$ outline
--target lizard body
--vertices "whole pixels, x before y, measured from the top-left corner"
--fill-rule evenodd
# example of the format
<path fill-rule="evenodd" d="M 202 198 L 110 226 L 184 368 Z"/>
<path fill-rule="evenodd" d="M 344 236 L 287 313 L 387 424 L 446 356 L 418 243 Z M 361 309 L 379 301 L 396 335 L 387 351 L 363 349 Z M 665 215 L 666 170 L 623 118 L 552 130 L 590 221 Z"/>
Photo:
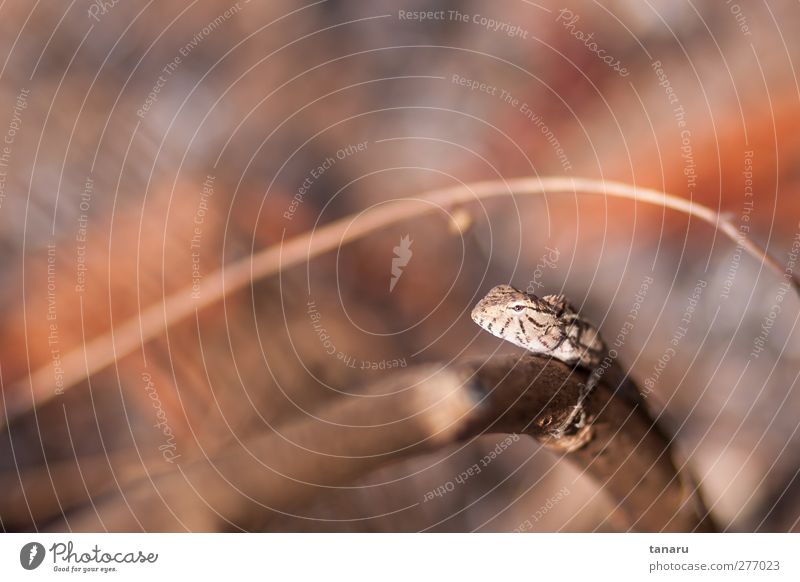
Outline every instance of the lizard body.
<path fill-rule="evenodd" d="M 635 404 L 641 404 L 641 397 L 626 379 L 626 374 L 608 355 L 608 350 L 596 327 L 582 317 L 563 295 L 546 295 L 541 298 L 519 290 L 509 285 L 498 285 L 490 290 L 484 298 L 477 303 L 471 314 L 473 321 L 494 335 L 538 355 L 553 357 L 569 365 L 589 371 L 590 376 L 576 404 L 574 412 L 562 426 L 555 429 L 552 434 L 557 438 L 573 433 L 585 425 L 583 403 L 595 388 L 601 377 L 611 372 L 608 382 L 613 388 L 622 388 L 623 395 Z"/>
<path fill-rule="evenodd" d="M 587 423 L 586 413 L 583 404 L 603 376 L 607 376 L 606 383 L 635 406 L 644 406 L 642 397 L 621 366 L 611 357 L 596 327 L 581 317 L 563 295 L 547 295 L 540 298 L 507 285 L 500 285 L 493 288 L 472 310 L 471 317 L 480 326 L 494 335 L 538 355 L 552 357 L 572 366 L 588 370 L 590 374 L 573 410 L 561 425 L 551 430 L 550 436 L 561 441 L 571 441 L 564 450 L 570 452 L 582 448 L 591 438 L 591 425 Z M 676 469 L 686 498 L 695 513 L 700 516 L 701 522 L 708 531 L 716 531 L 716 527 L 701 497 L 698 486 L 689 473 Z M 665 442 L 669 442 L 665 435 L 661 435 Z M 658 426 L 654 425 L 655 432 L 659 433 Z M 685 463 L 672 467 L 684 467 Z"/>

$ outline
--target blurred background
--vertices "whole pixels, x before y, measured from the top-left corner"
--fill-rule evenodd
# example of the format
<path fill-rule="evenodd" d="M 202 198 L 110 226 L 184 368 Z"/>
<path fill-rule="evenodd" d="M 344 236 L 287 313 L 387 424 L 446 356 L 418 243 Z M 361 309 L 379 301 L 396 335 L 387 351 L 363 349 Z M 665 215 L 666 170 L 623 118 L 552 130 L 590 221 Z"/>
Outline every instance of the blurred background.
<path fill-rule="evenodd" d="M 312 3 L 197 0 L 187 3 L 101 2 L 12 2 L 0 6 L 0 265 L 0 377 L 5 403 L 25 401 L 28 374 L 50 367 L 52 386 L 37 407 L 9 409 L 0 438 L 0 479 L 7 494 L 0 504 L 0 525 L 7 531 L 31 530 L 92 502 L 92 486 L 64 507 L 58 495 L 75 488 L 75 467 L 106 491 L 122 477 L 145 476 L 219 449 L 224 444 L 308 415 L 399 367 L 516 350 L 480 330 L 468 317 L 472 305 L 493 285 L 506 281 L 538 294 L 564 292 L 612 339 L 636 313 L 618 356 L 648 393 L 649 408 L 665 419 L 721 524 L 730 531 L 800 530 L 798 299 L 782 280 L 708 225 L 657 207 L 582 193 L 501 198 L 464 206 L 458 230 L 444 208 L 400 223 L 230 294 L 78 384 L 61 389 L 57 363 L 172 293 L 191 288 L 224 266 L 305 231 L 393 199 L 417 197 L 426 190 L 482 180 L 559 175 L 614 180 L 663 190 L 718 210 L 784 264 L 797 258 L 800 230 L 800 90 L 796 67 L 800 10 L 796 2 L 535 2 L 371 1 L 324 0 Z M 321 488 L 314 502 L 291 516 L 275 514 L 260 527 L 266 531 L 588 531 L 608 529 L 609 502 L 568 463 L 522 437 L 475 477 L 430 501 L 424 497 L 493 450 L 505 435 L 487 435 L 474 442 L 392 465 L 340 489 Z"/>

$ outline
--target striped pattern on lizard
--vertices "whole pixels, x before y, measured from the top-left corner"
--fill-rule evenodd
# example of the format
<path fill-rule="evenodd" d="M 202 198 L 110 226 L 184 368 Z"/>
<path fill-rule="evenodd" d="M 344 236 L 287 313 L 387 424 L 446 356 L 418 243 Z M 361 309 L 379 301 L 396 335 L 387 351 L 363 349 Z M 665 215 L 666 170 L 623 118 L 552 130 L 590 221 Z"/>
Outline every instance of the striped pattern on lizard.
<path fill-rule="evenodd" d="M 622 387 L 624 395 L 635 403 L 641 403 L 639 394 L 628 387 L 625 374 L 617 364 L 608 358 L 608 351 L 596 327 L 581 317 L 577 311 L 563 295 L 546 295 L 540 298 L 505 284 L 494 287 L 476 305 L 471 313 L 473 321 L 490 333 L 538 355 L 552 357 L 572 366 L 582 368 L 590 372 L 590 376 L 575 406 L 574 411 L 563 425 L 553 430 L 552 436 L 556 438 L 575 433 L 586 424 L 583 404 L 610 366 L 616 378 L 608 378 L 614 388 Z M 604 368 L 605 360 L 610 363 Z"/>

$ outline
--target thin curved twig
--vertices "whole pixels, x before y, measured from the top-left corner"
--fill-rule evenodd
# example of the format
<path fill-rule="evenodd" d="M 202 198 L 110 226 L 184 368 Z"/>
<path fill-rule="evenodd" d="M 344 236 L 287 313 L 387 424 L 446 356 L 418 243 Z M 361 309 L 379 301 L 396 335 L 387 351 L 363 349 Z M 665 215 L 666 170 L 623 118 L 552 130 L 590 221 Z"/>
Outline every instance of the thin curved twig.
<path fill-rule="evenodd" d="M 659 191 L 611 181 L 566 177 L 544 177 L 486 181 L 429 191 L 414 199 L 400 199 L 329 223 L 311 232 L 301 234 L 226 266 L 204 278 L 199 288 L 184 288 L 142 311 L 139 315 L 63 356 L 62 363 L 64 390 L 86 379 L 160 335 L 170 326 L 217 302 L 229 293 L 242 289 L 253 281 L 263 278 L 337 248 L 394 223 L 430 212 L 437 207 L 448 208 L 483 199 L 508 195 L 541 195 L 549 193 L 586 193 L 629 199 L 675 210 L 706 222 L 736 242 L 746 251 L 782 276 L 786 276 L 782 265 L 749 239 L 729 220 L 711 208 Z M 11 418 L 21 415 L 54 397 L 52 368 L 45 364 L 7 393 L 5 414 L 0 414 L 0 427 Z M 800 294 L 800 280 L 789 276 L 793 288 Z M 420 204 L 421 199 L 432 204 Z"/>

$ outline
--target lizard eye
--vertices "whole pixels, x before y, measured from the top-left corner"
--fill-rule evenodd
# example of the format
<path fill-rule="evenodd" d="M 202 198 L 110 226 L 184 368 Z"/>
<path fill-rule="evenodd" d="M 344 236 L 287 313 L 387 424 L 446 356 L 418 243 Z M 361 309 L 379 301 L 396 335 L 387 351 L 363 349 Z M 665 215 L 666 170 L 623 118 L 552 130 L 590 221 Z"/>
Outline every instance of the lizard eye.
<path fill-rule="evenodd" d="M 511 306 L 511 309 L 516 312 L 520 312 L 524 310 L 525 308 L 525 306 L 520 304 L 516 304 L 516 305 Z"/>

